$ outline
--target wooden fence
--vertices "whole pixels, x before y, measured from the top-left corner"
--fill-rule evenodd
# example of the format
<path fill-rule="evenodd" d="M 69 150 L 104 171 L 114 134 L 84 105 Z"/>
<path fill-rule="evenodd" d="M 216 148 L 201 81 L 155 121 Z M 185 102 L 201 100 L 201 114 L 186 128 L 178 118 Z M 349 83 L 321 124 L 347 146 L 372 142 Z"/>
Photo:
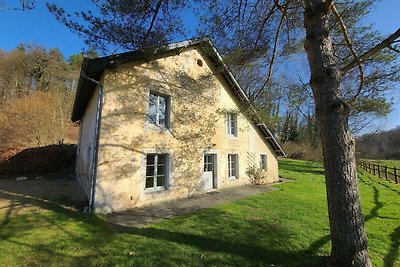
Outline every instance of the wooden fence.
<path fill-rule="evenodd" d="M 400 177 L 400 169 L 395 167 L 389 167 L 385 165 L 385 166 L 380 165 L 366 162 L 361 162 L 360 165 L 362 169 L 372 174 L 376 175 L 380 178 L 384 178 L 387 180 L 392 180 L 397 184 L 399 183 Z"/>

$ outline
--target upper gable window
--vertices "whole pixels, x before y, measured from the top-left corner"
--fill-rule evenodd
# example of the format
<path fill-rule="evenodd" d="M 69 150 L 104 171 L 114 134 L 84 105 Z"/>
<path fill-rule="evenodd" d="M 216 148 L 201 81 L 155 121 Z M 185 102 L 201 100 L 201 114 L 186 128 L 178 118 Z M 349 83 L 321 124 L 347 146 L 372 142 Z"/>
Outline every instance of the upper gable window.
<path fill-rule="evenodd" d="M 238 134 L 237 127 L 237 114 L 235 113 L 228 113 L 227 116 L 227 131 L 228 135 L 237 137 L 237 132 Z"/>
<path fill-rule="evenodd" d="M 265 154 L 261 154 L 260 157 L 260 168 L 265 171 L 267 171 L 267 155 Z"/>
<path fill-rule="evenodd" d="M 169 97 L 167 96 L 161 95 L 154 92 L 150 92 L 149 99 L 149 107 L 147 116 L 147 120 L 149 123 L 157 125 L 162 127 L 169 128 Z"/>

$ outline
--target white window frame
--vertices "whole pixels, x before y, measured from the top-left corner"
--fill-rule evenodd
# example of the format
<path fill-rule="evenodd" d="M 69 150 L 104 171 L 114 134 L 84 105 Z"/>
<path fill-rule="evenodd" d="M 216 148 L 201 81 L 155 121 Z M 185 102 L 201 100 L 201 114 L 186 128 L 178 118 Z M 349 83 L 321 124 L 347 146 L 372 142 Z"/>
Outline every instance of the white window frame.
<path fill-rule="evenodd" d="M 236 113 L 228 113 L 226 119 L 227 117 L 227 132 L 228 136 L 234 137 L 238 137 L 238 114 Z M 233 127 L 233 132 L 232 130 Z"/>
<path fill-rule="evenodd" d="M 260 168 L 265 171 L 269 170 L 268 169 L 268 159 L 267 154 L 260 154 Z M 265 163 L 264 161 L 263 159 L 265 159 Z"/>
<path fill-rule="evenodd" d="M 145 156 L 145 160 L 144 181 L 144 188 L 145 192 L 149 192 L 156 191 L 164 190 L 169 188 L 170 172 L 169 173 L 170 163 L 170 155 L 167 153 L 147 153 Z M 146 187 L 147 177 L 148 177 L 147 172 L 148 163 L 147 162 L 147 156 L 148 156 L 153 154 L 154 158 L 154 172 L 152 178 L 153 176 L 153 187 Z M 164 185 L 160 186 L 157 186 L 157 168 L 158 158 L 161 156 L 165 157 L 164 158 Z"/>
<path fill-rule="evenodd" d="M 154 91 L 150 91 L 149 93 L 149 97 L 147 113 L 146 122 L 152 125 L 159 126 L 157 127 L 169 129 L 170 127 L 170 96 L 159 93 Z M 155 96 L 156 98 L 156 121 L 151 121 L 150 118 L 150 107 L 151 103 L 150 102 L 151 96 Z M 160 112 L 159 108 L 160 104 L 160 98 L 164 98 L 165 102 L 165 124 L 160 124 Z"/>
<path fill-rule="evenodd" d="M 239 177 L 239 155 L 236 153 L 230 153 L 232 154 L 228 154 L 228 162 L 227 160 L 228 166 L 228 178 L 231 179 L 238 179 Z M 235 160 L 232 160 L 233 159 Z"/>

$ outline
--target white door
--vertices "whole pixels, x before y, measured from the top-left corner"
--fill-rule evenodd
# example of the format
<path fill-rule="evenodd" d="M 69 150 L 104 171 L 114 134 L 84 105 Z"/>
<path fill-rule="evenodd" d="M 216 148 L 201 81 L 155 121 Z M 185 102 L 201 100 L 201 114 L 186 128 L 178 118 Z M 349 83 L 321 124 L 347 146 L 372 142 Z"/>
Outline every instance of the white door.
<path fill-rule="evenodd" d="M 204 163 L 203 176 L 203 180 L 204 190 L 212 189 L 213 188 L 215 172 L 214 173 L 215 167 L 215 158 L 213 154 L 204 154 Z"/>

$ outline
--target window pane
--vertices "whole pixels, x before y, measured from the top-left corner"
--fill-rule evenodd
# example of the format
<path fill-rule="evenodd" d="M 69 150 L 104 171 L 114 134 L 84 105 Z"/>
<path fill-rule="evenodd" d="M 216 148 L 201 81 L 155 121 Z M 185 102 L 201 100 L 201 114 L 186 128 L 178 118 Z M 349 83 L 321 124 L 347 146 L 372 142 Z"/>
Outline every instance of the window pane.
<path fill-rule="evenodd" d="M 159 155 L 158 154 L 157 163 L 157 175 L 165 175 L 165 171 L 166 159 L 167 155 L 161 155 L 163 154 Z"/>
<path fill-rule="evenodd" d="M 228 114 L 227 117 L 227 122 L 228 134 L 231 134 L 231 121 L 232 123 L 231 118 L 231 114 Z"/>
<path fill-rule="evenodd" d="M 212 167 L 213 167 L 212 163 L 205 163 L 204 166 L 204 171 L 206 172 L 213 171 Z"/>
<path fill-rule="evenodd" d="M 236 136 L 237 134 L 237 115 L 232 113 L 230 113 L 227 118 L 228 122 L 228 134 Z"/>
<path fill-rule="evenodd" d="M 157 186 L 165 186 L 165 176 L 163 175 L 161 176 L 157 176 Z"/>
<path fill-rule="evenodd" d="M 148 156 L 147 154 L 146 165 L 154 165 L 154 163 L 155 155 L 153 155 L 149 154 Z"/>
<path fill-rule="evenodd" d="M 236 176 L 237 178 L 237 170 L 236 166 L 237 162 L 237 155 L 231 155 L 233 156 L 232 159 L 232 176 Z"/>
<path fill-rule="evenodd" d="M 154 166 L 150 166 L 152 165 L 146 167 L 146 176 L 154 176 Z"/>
<path fill-rule="evenodd" d="M 228 174 L 230 178 L 232 175 L 232 155 L 229 154 L 228 157 Z"/>
<path fill-rule="evenodd" d="M 154 177 L 146 177 L 146 183 L 145 188 L 150 188 L 154 187 Z"/>
<path fill-rule="evenodd" d="M 267 156 L 265 155 L 261 155 L 261 168 L 265 170 L 266 170 L 267 166 Z"/>
<path fill-rule="evenodd" d="M 232 115 L 231 129 L 231 133 L 232 135 L 236 135 L 236 122 L 234 116 Z"/>
<path fill-rule="evenodd" d="M 147 118 L 148 122 L 155 124 L 156 124 L 157 102 L 157 96 L 150 94 L 149 99 L 149 109 Z"/>
<path fill-rule="evenodd" d="M 157 164 L 160 165 L 164 165 L 165 163 L 165 161 L 166 155 L 160 154 L 158 155 Z"/>
<path fill-rule="evenodd" d="M 158 96 L 159 98 L 159 108 L 160 112 L 165 114 L 166 108 L 166 98 L 162 96 Z"/>
<path fill-rule="evenodd" d="M 159 125 L 164 126 L 166 126 L 166 120 L 167 110 L 166 103 L 166 99 L 165 97 L 159 96 L 159 104 L 158 108 L 159 120 Z"/>
<path fill-rule="evenodd" d="M 229 154 L 228 157 L 228 171 L 229 177 L 236 177 L 238 176 L 237 171 L 237 162 L 238 158 L 236 154 Z"/>
<path fill-rule="evenodd" d="M 157 164 L 159 164 L 164 165 L 165 163 L 165 159 L 166 155 L 160 154 L 158 154 L 157 157 Z"/>
<path fill-rule="evenodd" d="M 164 114 L 160 114 L 159 117 L 159 125 L 162 126 L 166 126 L 166 118 Z"/>

